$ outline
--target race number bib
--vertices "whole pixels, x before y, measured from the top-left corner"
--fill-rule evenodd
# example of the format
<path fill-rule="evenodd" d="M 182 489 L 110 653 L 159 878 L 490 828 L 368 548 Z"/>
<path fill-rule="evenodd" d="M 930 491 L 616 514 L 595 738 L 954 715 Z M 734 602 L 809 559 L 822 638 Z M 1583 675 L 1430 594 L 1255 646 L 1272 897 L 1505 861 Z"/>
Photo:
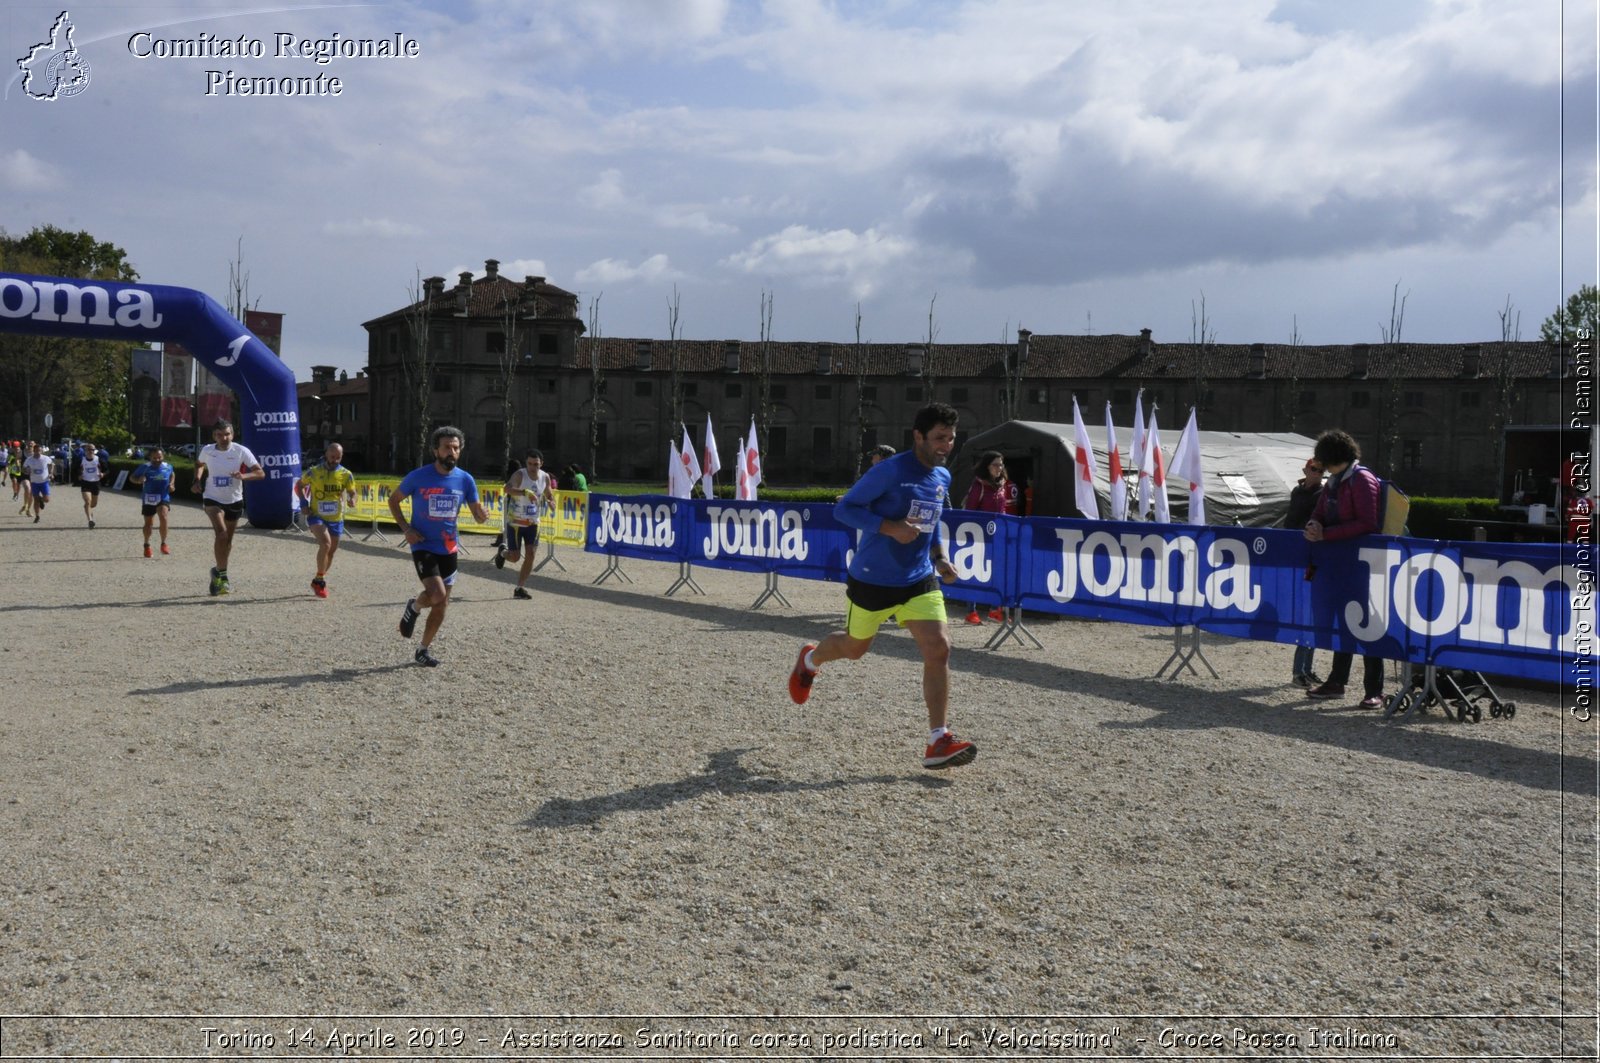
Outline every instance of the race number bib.
<path fill-rule="evenodd" d="M 232 481 L 232 476 L 220 475 L 212 477 L 212 485 L 219 488 L 229 486 Z"/>
<path fill-rule="evenodd" d="M 918 500 L 912 500 L 905 520 L 920 532 L 929 533 L 934 531 L 942 508 L 939 504 Z"/>
<path fill-rule="evenodd" d="M 146 493 L 143 497 L 144 504 L 150 506 L 156 506 L 164 504 L 164 495 L 157 493 Z"/>
<path fill-rule="evenodd" d="M 340 511 L 340 504 L 336 501 L 323 501 L 318 504 L 318 512 L 324 516 L 337 516 Z"/>
<path fill-rule="evenodd" d="M 446 491 L 428 496 L 428 517 L 438 520 L 454 520 L 460 512 L 460 495 Z"/>

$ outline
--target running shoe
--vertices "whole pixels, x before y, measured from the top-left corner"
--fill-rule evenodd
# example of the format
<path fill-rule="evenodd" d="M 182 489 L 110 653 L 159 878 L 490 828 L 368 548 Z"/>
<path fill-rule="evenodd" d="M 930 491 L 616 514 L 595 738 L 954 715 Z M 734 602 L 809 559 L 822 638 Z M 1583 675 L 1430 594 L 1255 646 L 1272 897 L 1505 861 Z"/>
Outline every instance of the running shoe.
<path fill-rule="evenodd" d="M 162 542 L 160 545 L 160 553 L 164 555 L 170 555 L 170 550 L 166 542 Z"/>
<path fill-rule="evenodd" d="M 972 609 L 965 618 L 965 622 L 970 625 L 981 625 L 982 619 L 979 613 L 976 609 Z"/>
<path fill-rule="evenodd" d="M 143 547 L 143 555 L 147 560 L 153 556 L 153 552 L 151 546 L 146 542 Z"/>
<path fill-rule="evenodd" d="M 419 665 L 427 667 L 437 667 L 440 662 L 434 657 L 431 654 L 428 647 L 422 646 L 417 649 L 414 655 L 414 661 Z"/>
<path fill-rule="evenodd" d="M 504 549 L 497 547 L 494 554 L 493 563 L 497 569 L 503 569 L 506 561 Z"/>
<path fill-rule="evenodd" d="M 219 586 L 218 595 L 227 595 L 231 593 L 231 586 L 226 572 L 219 572 L 218 579 Z"/>
<path fill-rule="evenodd" d="M 311 587 L 314 594 L 318 597 L 324 599 L 328 597 L 328 590 L 325 580 L 319 578 L 311 580 Z"/>
<path fill-rule="evenodd" d="M 816 648 L 816 644 L 808 643 L 802 647 L 788 681 L 790 698 L 797 704 L 803 704 L 808 700 L 817 672 L 805 666 L 805 656 Z"/>
<path fill-rule="evenodd" d="M 94 519 L 90 518 L 88 521 L 88 528 L 92 530 L 97 526 Z"/>
<path fill-rule="evenodd" d="M 34 523 L 39 523 L 41 518 L 40 515 L 35 515 L 34 519 Z"/>
<path fill-rule="evenodd" d="M 923 760 L 923 767 L 933 769 L 941 769 L 964 765 L 975 759 L 978 751 L 974 743 L 960 739 L 951 731 L 946 731 L 937 741 L 927 746 Z"/>
<path fill-rule="evenodd" d="M 221 581 L 217 569 L 213 566 L 210 570 L 210 575 L 209 592 L 211 596 L 216 596 L 220 594 Z"/>
<path fill-rule="evenodd" d="M 399 632 L 403 637 L 408 639 L 412 637 L 419 614 L 415 604 L 416 598 L 411 598 L 407 603 L 403 611 L 398 628 Z"/>
<path fill-rule="evenodd" d="M 513 595 L 514 598 L 522 600 L 530 600 L 532 596 L 525 588 L 519 586 L 514 590 Z"/>
<path fill-rule="evenodd" d="M 1004 610 L 998 607 L 990 610 L 988 614 L 989 619 L 996 622 L 1004 622 L 1006 618 Z"/>

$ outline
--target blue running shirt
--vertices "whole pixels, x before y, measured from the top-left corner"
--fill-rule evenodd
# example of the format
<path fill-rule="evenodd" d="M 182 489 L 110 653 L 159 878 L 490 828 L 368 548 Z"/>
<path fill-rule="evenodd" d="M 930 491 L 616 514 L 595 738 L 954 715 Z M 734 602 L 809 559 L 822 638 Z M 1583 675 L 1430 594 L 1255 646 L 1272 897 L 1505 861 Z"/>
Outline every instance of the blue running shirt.
<path fill-rule="evenodd" d="M 866 471 L 835 505 L 835 516 L 843 523 L 863 532 L 849 568 L 850 575 L 860 581 L 881 586 L 906 586 L 926 580 L 935 572 L 929 556 L 930 541 L 938 532 L 939 521 L 949 493 L 951 475 L 947 467 L 928 468 L 910 450 L 881 461 Z M 922 530 L 913 543 L 901 544 L 878 530 L 883 520 L 907 520 Z"/>
<path fill-rule="evenodd" d="M 167 462 L 156 464 L 147 462 L 140 465 L 134 472 L 134 477 L 142 477 L 142 483 L 139 488 L 144 505 L 169 505 L 171 501 L 171 487 L 174 474 L 174 468 Z"/>
<path fill-rule="evenodd" d="M 480 501 L 474 477 L 459 467 L 444 474 L 439 473 L 432 463 L 410 472 L 401 482 L 398 490 L 411 501 L 410 523 L 424 538 L 412 546 L 413 552 L 428 552 L 440 554 L 453 554 L 457 552 L 457 519 L 462 506 Z"/>

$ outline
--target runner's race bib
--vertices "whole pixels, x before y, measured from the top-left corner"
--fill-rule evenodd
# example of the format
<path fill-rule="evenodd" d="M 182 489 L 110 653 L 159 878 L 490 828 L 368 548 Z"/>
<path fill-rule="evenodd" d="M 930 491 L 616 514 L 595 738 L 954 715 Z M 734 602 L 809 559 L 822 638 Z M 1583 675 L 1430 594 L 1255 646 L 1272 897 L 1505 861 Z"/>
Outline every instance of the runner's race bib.
<path fill-rule="evenodd" d="M 164 504 L 164 496 L 156 493 L 148 493 L 144 495 L 144 505 L 155 506 Z"/>
<path fill-rule="evenodd" d="M 428 496 L 428 514 L 431 518 L 441 520 L 454 520 L 460 512 L 460 495 L 453 493 L 440 493 Z"/>
<path fill-rule="evenodd" d="M 318 504 L 318 512 L 325 516 L 336 516 L 340 510 L 340 505 L 337 501 L 325 501 Z"/>
<path fill-rule="evenodd" d="M 220 475 L 212 478 L 212 485 L 215 487 L 227 487 L 231 482 L 232 477 L 225 475 Z"/>
<path fill-rule="evenodd" d="M 934 532 L 942 507 L 938 504 L 913 499 L 905 520 L 920 532 L 929 533 Z"/>

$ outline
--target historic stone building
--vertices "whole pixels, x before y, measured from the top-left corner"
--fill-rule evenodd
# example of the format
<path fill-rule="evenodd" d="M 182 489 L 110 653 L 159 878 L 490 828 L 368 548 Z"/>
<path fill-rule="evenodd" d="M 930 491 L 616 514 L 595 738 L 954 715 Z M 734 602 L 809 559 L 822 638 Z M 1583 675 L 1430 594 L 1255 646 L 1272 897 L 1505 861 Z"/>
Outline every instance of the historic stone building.
<path fill-rule="evenodd" d="M 882 441 L 904 448 L 915 409 L 934 399 L 958 408 L 963 436 L 1011 419 L 1069 422 L 1074 394 L 1089 425 L 1102 426 L 1108 399 L 1118 425 L 1129 424 L 1137 391 L 1158 408 L 1165 442 L 1173 444 L 1192 404 L 1204 430 L 1316 432 L 1341 426 L 1361 441 L 1367 464 L 1392 476 L 1413 494 L 1499 495 L 1498 442 L 1504 425 L 1554 424 L 1561 419 L 1561 377 L 1571 371 L 1559 349 L 1537 342 L 1355 344 L 1339 346 L 1163 343 L 1151 335 L 1022 335 L 1013 344 L 883 344 L 586 338 L 575 295 L 535 278 L 510 282 L 490 259 L 483 277 L 462 273 L 453 289 L 430 277 L 419 302 L 368 322 L 374 466 L 398 470 L 415 464 L 416 421 L 408 411 L 403 356 L 422 308 L 436 348 L 428 416 L 435 423 L 457 423 L 469 434 L 468 465 L 477 472 L 498 472 L 505 441 L 505 392 L 509 386 L 514 407 L 511 450 L 538 446 L 557 468 L 575 461 L 605 479 L 663 480 L 669 445 L 687 423 L 698 446 L 709 413 L 725 460 L 754 417 L 764 427 L 764 463 L 769 483 L 845 483 L 856 473 L 858 451 Z M 502 357 L 511 332 L 515 357 Z M 508 330 L 507 307 L 521 315 Z"/>

